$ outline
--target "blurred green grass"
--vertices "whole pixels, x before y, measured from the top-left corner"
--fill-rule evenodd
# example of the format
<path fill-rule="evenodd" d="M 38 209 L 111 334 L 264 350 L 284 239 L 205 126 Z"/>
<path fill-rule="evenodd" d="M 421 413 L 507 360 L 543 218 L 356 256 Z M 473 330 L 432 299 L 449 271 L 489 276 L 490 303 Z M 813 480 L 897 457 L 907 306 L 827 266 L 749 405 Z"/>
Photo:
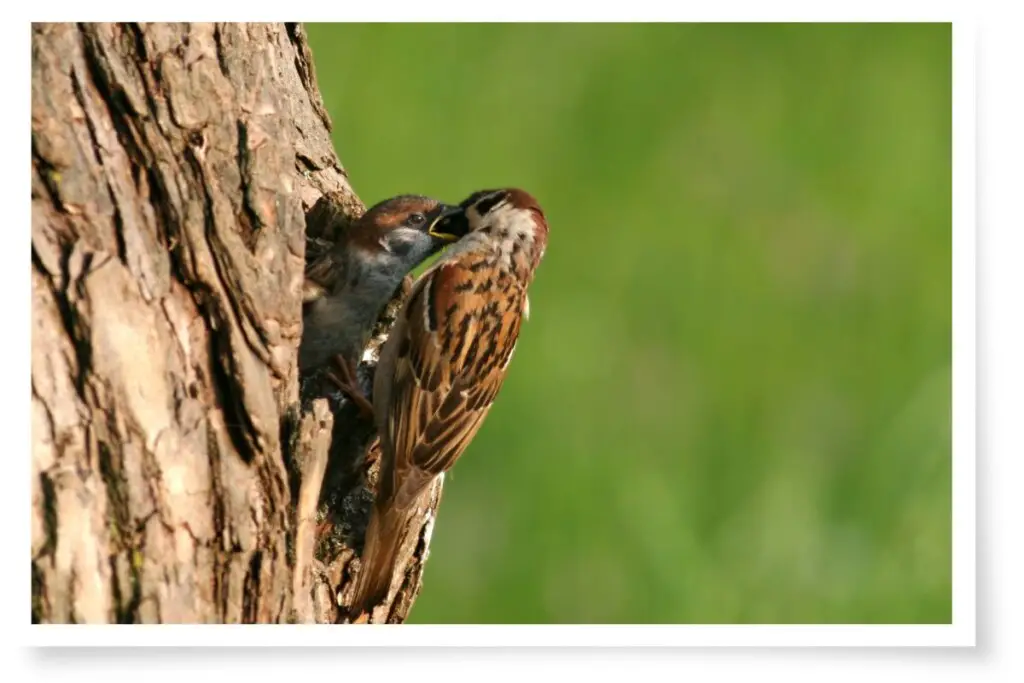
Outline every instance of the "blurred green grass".
<path fill-rule="evenodd" d="M 853 25 L 322 25 L 308 25 L 321 89 L 334 122 L 336 146 L 357 190 L 368 203 L 401 192 L 420 192 L 456 202 L 475 189 L 516 184 L 536 194 L 550 220 L 552 240 L 531 292 L 532 312 L 497 406 L 447 483 L 421 595 L 410 620 L 422 623 L 726 623 L 948 623 L 951 619 L 951 33 L 948 25 L 875 24 Z"/>

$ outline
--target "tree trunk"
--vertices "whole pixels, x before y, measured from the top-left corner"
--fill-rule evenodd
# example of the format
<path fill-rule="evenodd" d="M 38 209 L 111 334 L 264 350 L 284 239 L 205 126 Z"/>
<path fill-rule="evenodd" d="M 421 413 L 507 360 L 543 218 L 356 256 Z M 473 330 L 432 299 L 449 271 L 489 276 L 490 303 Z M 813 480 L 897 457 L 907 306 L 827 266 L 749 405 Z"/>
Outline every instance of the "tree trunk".
<path fill-rule="evenodd" d="M 300 24 L 34 24 L 32 44 L 32 622 L 336 622 L 351 619 L 346 610 L 373 491 L 375 431 L 320 376 L 298 377 L 296 359 L 301 326 L 301 292 L 307 236 L 329 240 L 363 210 L 330 143 L 330 123 L 317 87 L 310 51 Z M 373 621 L 403 622 L 418 591 L 442 484 L 439 478 L 413 522 L 391 597 L 375 611 Z M 379 348 L 407 283 L 382 317 L 372 348 Z M 364 383 L 372 379 L 373 350 L 360 370 Z"/>

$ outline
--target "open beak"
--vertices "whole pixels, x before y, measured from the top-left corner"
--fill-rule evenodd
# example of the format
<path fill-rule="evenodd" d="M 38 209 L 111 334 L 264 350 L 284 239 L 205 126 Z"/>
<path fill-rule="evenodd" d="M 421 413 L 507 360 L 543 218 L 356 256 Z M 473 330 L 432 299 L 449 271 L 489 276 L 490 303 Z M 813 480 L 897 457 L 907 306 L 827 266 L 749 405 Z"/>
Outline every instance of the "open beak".
<path fill-rule="evenodd" d="M 441 204 L 427 231 L 429 235 L 445 242 L 456 242 L 461 236 L 457 231 L 458 221 L 452 220 L 464 215 L 462 207 L 457 206 L 453 206 Z"/>

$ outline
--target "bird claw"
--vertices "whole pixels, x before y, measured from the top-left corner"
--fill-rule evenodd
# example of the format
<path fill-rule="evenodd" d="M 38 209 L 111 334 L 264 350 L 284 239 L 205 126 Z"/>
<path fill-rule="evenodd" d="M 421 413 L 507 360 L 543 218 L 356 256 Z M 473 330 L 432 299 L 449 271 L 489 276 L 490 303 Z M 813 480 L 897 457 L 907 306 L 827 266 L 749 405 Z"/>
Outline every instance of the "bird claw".
<path fill-rule="evenodd" d="M 329 369 L 326 375 L 338 388 L 356 407 L 362 419 L 370 419 L 373 415 L 373 406 L 360 389 L 355 378 L 355 374 L 351 367 L 343 359 L 337 358 L 338 373 Z"/>

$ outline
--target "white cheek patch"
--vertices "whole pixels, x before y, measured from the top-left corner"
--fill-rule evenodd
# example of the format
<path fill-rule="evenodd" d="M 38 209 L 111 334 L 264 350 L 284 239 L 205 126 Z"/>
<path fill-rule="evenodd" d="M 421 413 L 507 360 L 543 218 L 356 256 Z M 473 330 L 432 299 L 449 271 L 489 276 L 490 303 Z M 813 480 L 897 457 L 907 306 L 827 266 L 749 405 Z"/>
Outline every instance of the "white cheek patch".
<path fill-rule="evenodd" d="M 389 253 L 392 251 L 389 241 L 386 237 L 382 237 L 377 241 L 385 251 Z"/>

